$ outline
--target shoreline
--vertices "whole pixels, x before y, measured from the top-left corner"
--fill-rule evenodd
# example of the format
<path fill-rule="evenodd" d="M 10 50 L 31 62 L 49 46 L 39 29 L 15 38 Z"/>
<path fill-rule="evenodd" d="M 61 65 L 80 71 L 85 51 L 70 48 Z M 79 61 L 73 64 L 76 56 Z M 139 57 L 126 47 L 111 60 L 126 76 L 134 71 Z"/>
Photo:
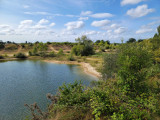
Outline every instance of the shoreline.
<path fill-rule="evenodd" d="M 85 73 L 98 78 L 98 79 L 101 78 L 101 74 L 98 72 L 97 71 L 95 68 L 88 63 L 83 62 L 71 61 L 65 61 L 51 60 L 47 60 L 36 58 L 29 58 L 23 59 L 13 58 L 10 58 L 6 59 L 0 59 L 0 62 L 10 61 L 21 60 L 41 60 L 45 62 L 53 63 L 60 64 L 67 64 L 76 65 L 80 65 L 80 66 L 83 70 Z"/>
<path fill-rule="evenodd" d="M 80 65 L 85 73 L 93 76 L 99 78 L 101 77 L 101 75 L 98 71 L 97 73 L 97 70 L 88 63 L 83 62 L 71 61 L 64 61 L 50 60 L 44 60 L 42 61 L 51 63 L 62 64 L 69 64 L 76 65 Z"/>

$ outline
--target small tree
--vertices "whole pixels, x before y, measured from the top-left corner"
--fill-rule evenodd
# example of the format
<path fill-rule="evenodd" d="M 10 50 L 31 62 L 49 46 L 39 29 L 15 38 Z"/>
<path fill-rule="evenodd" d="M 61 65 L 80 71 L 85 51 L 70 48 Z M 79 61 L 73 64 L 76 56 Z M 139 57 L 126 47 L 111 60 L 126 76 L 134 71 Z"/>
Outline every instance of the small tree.
<path fill-rule="evenodd" d="M 90 55 L 94 54 L 93 42 L 89 39 L 88 40 L 87 36 L 83 36 L 80 38 L 76 38 L 78 39 L 74 40 L 78 42 L 78 45 L 73 47 L 72 50 L 73 53 L 77 55 L 87 56 Z"/>
<path fill-rule="evenodd" d="M 157 27 L 158 35 L 159 37 L 160 35 L 160 26 Z"/>
<path fill-rule="evenodd" d="M 128 43 L 132 43 L 136 42 L 136 39 L 135 38 L 131 38 L 126 42 Z"/>
<path fill-rule="evenodd" d="M 0 40 L 0 49 L 3 49 L 5 47 L 5 43 L 4 42 Z"/>

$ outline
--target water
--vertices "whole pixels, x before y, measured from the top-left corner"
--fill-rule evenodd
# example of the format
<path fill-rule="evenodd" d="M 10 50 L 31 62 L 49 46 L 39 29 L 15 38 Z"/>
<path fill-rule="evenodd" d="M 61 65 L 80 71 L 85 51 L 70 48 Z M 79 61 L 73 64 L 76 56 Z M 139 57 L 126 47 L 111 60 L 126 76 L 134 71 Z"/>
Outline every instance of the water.
<path fill-rule="evenodd" d="M 40 61 L 36 61 L 27 60 L 23 61 L 11 61 L 0 63 L 0 120 L 23 120 L 25 117 L 30 115 L 28 110 L 27 109 L 24 105 L 25 103 L 30 104 L 37 102 L 42 109 L 45 110 L 47 105 L 49 102 L 46 98 L 46 94 L 49 93 L 56 94 L 58 87 L 62 85 L 64 82 L 67 83 L 72 83 L 76 80 L 82 80 L 84 85 L 89 85 L 89 83 L 93 80 L 98 80 L 95 77 L 85 74 L 81 68 L 79 66 L 75 65 L 58 64 L 48 63 Z"/>

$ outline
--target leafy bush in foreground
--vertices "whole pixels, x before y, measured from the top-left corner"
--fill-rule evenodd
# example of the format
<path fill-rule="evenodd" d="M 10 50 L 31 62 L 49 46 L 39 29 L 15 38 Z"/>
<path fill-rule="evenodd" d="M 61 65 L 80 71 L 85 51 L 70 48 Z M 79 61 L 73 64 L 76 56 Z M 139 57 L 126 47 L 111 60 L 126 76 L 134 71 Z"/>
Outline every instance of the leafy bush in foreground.
<path fill-rule="evenodd" d="M 80 83 L 77 82 L 59 87 L 59 93 L 55 96 L 49 97 L 52 102 L 48 109 L 48 118 L 53 119 L 78 120 L 76 119 L 91 120 L 93 119 L 98 120 L 148 120 L 155 119 L 155 120 L 160 118 L 160 81 L 159 83 L 160 75 L 160 66 L 154 56 L 159 57 L 157 51 L 159 48 L 158 44 L 160 43 L 158 40 L 160 40 L 158 37 L 160 35 L 156 34 L 158 39 L 151 39 L 152 43 L 150 43 L 146 48 L 145 44 L 145 40 L 139 43 L 134 43 L 124 44 L 120 47 L 112 54 L 108 54 L 104 56 L 103 69 L 102 68 L 103 81 L 99 81 L 92 85 L 92 87 L 85 87 Z"/>

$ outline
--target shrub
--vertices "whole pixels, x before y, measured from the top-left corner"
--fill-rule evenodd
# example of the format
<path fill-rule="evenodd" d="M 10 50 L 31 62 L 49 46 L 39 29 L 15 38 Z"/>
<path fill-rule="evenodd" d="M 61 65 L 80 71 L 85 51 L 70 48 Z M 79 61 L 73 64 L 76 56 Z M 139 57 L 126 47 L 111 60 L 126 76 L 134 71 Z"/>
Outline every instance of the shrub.
<path fill-rule="evenodd" d="M 94 49 L 93 42 L 86 37 L 88 36 L 82 36 L 81 38 L 77 38 L 76 40 L 78 43 L 78 45 L 74 46 L 72 49 L 72 53 L 74 53 L 76 55 L 86 56 L 94 54 Z"/>
<path fill-rule="evenodd" d="M 1 54 L 0 57 L 0 59 L 3 59 L 4 58 Z"/>
<path fill-rule="evenodd" d="M 147 74 L 146 69 L 150 67 L 153 63 L 151 54 L 145 49 L 141 46 L 139 46 L 135 44 L 131 45 L 123 45 L 119 50 L 120 52 L 118 54 L 118 67 L 119 65 L 118 74 L 119 78 L 120 76 L 120 81 L 119 81 L 123 88 L 124 89 L 128 91 L 136 93 L 136 94 L 146 91 L 146 89 L 144 89 L 148 86 L 146 86 L 144 81 L 146 78 Z"/>
<path fill-rule="evenodd" d="M 40 57 L 47 57 L 49 56 L 45 53 L 47 52 L 39 52 Z"/>
<path fill-rule="evenodd" d="M 5 45 L 5 43 L 4 42 L 0 40 L 0 49 L 4 49 Z"/>
<path fill-rule="evenodd" d="M 55 57 L 56 56 L 54 52 L 55 51 L 53 51 L 49 53 L 48 56 L 49 57 Z"/>
<path fill-rule="evenodd" d="M 63 51 L 63 49 L 61 47 L 58 52 L 58 56 L 59 54 L 60 56 L 64 54 Z"/>
<path fill-rule="evenodd" d="M 105 47 L 102 46 L 98 49 L 102 52 L 105 52 Z"/>
<path fill-rule="evenodd" d="M 68 59 L 70 61 L 75 61 L 75 59 L 72 54 L 69 54 Z"/>
<path fill-rule="evenodd" d="M 14 54 L 14 57 L 17 58 L 27 58 L 27 56 L 26 55 L 22 53 L 17 53 L 19 54 Z"/>

